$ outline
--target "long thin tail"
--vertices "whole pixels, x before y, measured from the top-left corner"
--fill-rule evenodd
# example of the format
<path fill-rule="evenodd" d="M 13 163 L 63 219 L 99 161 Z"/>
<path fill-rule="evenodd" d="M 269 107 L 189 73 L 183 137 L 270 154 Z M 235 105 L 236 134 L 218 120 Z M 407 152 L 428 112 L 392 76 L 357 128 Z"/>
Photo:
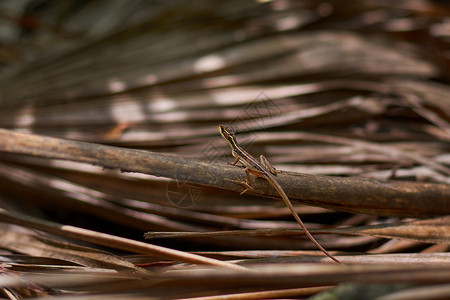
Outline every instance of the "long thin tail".
<path fill-rule="evenodd" d="M 317 241 L 312 235 L 306 227 L 295 210 L 292 204 L 284 191 L 279 185 L 275 183 L 275 178 L 270 178 L 273 179 L 268 181 L 272 184 L 272 185 L 278 192 L 296 220 L 297 222 L 304 231 L 310 240 L 327 256 L 334 261 L 340 264 L 344 264 L 332 255 L 317 242 Z"/>

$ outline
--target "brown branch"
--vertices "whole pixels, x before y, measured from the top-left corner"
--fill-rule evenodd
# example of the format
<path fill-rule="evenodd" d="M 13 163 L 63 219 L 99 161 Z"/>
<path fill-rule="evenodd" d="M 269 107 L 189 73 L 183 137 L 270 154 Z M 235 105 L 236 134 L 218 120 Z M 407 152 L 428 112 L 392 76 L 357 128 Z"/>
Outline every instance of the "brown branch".
<path fill-rule="evenodd" d="M 444 184 L 409 182 L 384 182 L 367 179 L 309 175 L 291 172 L 279 172 L 277 178 L 291 200 L 298 200 L 314 206 L 318 206 L 356 213 L 367 213 L 390 216 L 407 216 L 422 217 L 446 215 L 450 213 L 450 186 Z M 116 168 L 128 172 L 135 172 L 171 178 L 188 183 L 210 186 L 237 191 L 241 191 L 243 187 L 230 181 L 245 176 L 243 169 L 211 161 L 202 161 L 169 155 L 82 142 L 46 137 L 0 129 L 0 151 L 42 157 L 75 161 L 98 165 L 108 168 Z M 255 193 L 272 197 L 277 197 L 277 192 L 264 180 L 256 180 L 254 184 Z"/>

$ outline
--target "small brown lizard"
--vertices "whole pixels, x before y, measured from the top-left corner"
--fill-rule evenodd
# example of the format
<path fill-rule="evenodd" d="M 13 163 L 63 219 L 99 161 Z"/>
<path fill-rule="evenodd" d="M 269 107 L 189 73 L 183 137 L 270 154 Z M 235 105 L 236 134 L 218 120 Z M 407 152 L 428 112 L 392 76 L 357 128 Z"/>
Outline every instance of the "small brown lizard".
<path fill-rule="evenodd" d="M 310 240 L 326 255 L 334 261 L 338 263 L 342 263 L 321 246 L 311 234 L 301 220 L 290 201 L 288 197 L 274 176 L 276 173 L 275 169 L 274 169 L 263 155 L 260 156 L 260 162 L 238 145 L 233 127 L 230 126 L 220 125 L 219 128 L 220 133 L 229 144 L 232 150 L 232 154 L 235 159 L 235 161 L 229 164 L 236 165 L 240 160 L 245 166 L 247 181 L 237 181 L 246 188 L 240 193 L 242 194 L 249 190 L 252 190 L 252 175 L 258 177 L 266 179 L 277 191 L 285 203 L 300 226 L 304 231 Z"/>

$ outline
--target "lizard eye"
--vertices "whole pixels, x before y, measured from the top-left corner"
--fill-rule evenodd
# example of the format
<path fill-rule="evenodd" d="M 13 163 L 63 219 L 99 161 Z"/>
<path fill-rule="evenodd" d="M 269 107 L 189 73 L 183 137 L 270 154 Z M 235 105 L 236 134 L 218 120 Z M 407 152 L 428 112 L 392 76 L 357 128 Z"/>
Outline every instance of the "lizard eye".
<path fill-rule="evenodd" d="M 233 127 L 225 125 L 220 125 L 219 127 L 219 131 L 223 134 L 228 136 L 229 135 L 235 134 L 233 133 L 235 132 Z"/>
<path fill-rule="evenodd" d="M 230 126 L 225 126 L 226 131 L 231 134 L 234 134 L 235 132 L 234 128 Z"/>

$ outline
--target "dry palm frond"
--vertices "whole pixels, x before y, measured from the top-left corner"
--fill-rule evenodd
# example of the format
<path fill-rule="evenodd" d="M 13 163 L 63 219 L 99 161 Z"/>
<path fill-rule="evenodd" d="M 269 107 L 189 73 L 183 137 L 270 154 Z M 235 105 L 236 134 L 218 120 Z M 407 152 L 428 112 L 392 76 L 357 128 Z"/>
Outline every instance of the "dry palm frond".
<path fill-rule="evenodd" d="M 302 298 L 322 292 L 349 299 L 350 295 L 366 299 L 422 299 L 424 290 L 432 292 L 434 297 L 447 298 L 450 269 L 449 245 L 450 103 L 447 18 L 450 8 L 438 1 L 359 2 L 349 7 L 345 1 L 205 1 L 132 1 L 2 1 L 0 19 L 3 24 L 0 53 L 0 201 L 2 278 L 0 294 L 11 299 L 48 296 L 78 299 L 218 299 Z M 264 154 L 279 170 L 277 178 L 318 241 L 349 266 L 332 265 L 300 231 L 274 190 L 263 180 L 256 180 L 253 194 L 237 195 L 242 188 L 231 181 L 244 176 L 243 169 L 225 165 L 232 156 L 216 130 L 218 124 L 232 124 L 239 128 L 239 141 L 254 155 Z"/>

